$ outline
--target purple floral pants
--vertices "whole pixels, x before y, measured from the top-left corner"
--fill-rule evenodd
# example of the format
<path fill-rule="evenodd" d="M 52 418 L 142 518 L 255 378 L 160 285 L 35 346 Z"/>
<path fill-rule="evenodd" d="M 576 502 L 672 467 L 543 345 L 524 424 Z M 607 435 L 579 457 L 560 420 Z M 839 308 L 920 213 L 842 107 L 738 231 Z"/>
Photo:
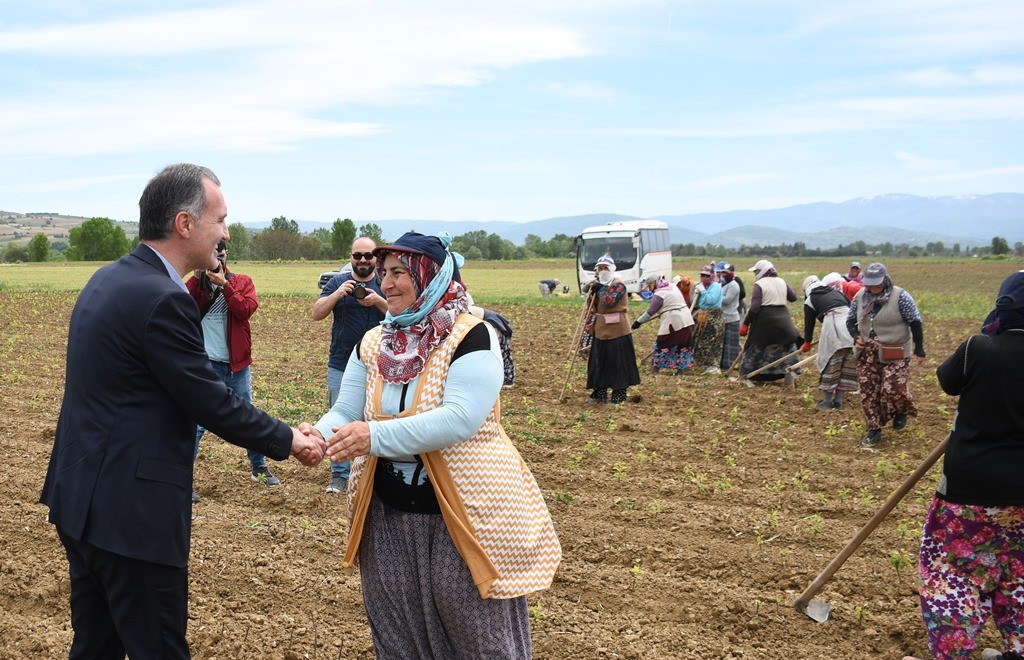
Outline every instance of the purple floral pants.
<path fill-rule="evenodd" d="M 991 615 L 1003 638 L 1004 652 L 1024 654 L 1024 506 L 987 507 L 950 503 L 935 497 L 925 523 L 919 560 L 921 582 L 920 597 L 930 650 L 936 659 L 968 658 L 975 647 L 975 637 Z"/>

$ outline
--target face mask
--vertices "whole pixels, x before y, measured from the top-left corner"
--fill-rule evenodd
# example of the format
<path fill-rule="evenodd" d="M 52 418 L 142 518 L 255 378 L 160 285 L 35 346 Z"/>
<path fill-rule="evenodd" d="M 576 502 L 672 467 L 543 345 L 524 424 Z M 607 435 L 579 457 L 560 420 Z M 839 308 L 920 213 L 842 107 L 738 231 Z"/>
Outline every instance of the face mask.
<path fill-rule="evenodd" d="M 613 277 L 612 273 L 609 271 L 600 271 L 597 276 L 599 281 L 602 285 L 608 285 L 612 281 Z"/>

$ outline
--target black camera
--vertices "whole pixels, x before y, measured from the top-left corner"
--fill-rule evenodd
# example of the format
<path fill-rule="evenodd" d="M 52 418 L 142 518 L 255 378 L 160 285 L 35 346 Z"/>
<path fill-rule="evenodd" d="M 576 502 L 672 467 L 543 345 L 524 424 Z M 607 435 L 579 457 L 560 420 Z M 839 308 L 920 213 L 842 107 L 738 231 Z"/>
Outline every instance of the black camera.
<path fill-rule="evenodd" d="M 358 300 L 362 300 L 367 296 L 368 292 L 364 284 L 360 282 L 355 282 L 351 294 L 354 297 Z"/>

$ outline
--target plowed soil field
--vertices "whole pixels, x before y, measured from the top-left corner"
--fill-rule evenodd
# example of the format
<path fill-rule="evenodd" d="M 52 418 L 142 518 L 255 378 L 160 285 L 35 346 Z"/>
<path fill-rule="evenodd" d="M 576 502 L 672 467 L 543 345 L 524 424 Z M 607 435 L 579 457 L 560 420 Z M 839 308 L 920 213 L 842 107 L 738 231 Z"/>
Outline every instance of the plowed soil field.
<path fill-rule="evenodd" d="M 721 375 L 651 376 L 648 369 L 626 405 L 585 405 L 584 365 L 577 360 L 569 375 L 566 397 L 559 400 L 580 305 L 491 305 L 513 321 L 518 382 L 502 392 L 505 425 L 545 492 L 565 554 L 553 588 L 530 597 L 536 658 L 900 658 L 905 652 L 928 657 L 915 586 L 920 528 L 940 470 L 936 466 L 817 596 L 836 607 L 828 623 L 816 623 L 793 609 L 794 600 L 948 432 L 957 403 L 939 390 L 934 368 L 979 326 L 978 319 L 926 318 L 927 361 L 912 365 L 912 389 L 920 414 L 900 433 L 887 428 L 877 449 L 863 449 L 857 441 L 864 431 L 858 396 L 851 396 L 844 411 L 816 411 L 817 375 L 813 367 L 800 377 L 795 391 L 774 384 L 748 388 Z M 284 483 L 273 490 L 250 481 L 244 450 L 207 435 L 196 466 L 196 486 L 203 499 L 193 507 L 189 638 L 195 658 L 372 658 L 370 634 L 361 603 L 358 572 L 339 564 L 347 533 L 343 500 L 324 493 L 329 468 L 307 469 L 293 461 L 270 466 Z M 38 497 L 52 444 L 62 393 L 67 325 L 75 294 L 0 291 L 2 499 L 0 511 L 0 657 L 66 657 L 71 640 L 66 559 Z M 290 422 L 315 421 L 326 407 L 325 377 L 329 324 L 307 321 L 313 298 L 264 296 L 253 320 L 255 403 Z M 638 356 L 648 353 L 655 328 L 646 325 L 635 334 Z M 1003 264 L 984 286 L 993 294 L 1010 267 Z M 998 646 L 992 626 L 987 627 L 982 644 Z M 634 302 L 634 317 L 646 306 Z"/>

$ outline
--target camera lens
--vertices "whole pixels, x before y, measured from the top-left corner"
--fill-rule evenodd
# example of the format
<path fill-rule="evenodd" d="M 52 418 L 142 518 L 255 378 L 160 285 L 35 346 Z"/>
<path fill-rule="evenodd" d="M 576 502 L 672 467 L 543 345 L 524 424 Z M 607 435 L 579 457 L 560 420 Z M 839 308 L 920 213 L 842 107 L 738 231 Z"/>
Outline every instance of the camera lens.
<path fill-rule="evenodd" d="M 366 297 L 367 293 L 365 286 L 361 284 L 357 284 L 353 290 L 352 294 L 356 299 L 361 300 Z"/>

